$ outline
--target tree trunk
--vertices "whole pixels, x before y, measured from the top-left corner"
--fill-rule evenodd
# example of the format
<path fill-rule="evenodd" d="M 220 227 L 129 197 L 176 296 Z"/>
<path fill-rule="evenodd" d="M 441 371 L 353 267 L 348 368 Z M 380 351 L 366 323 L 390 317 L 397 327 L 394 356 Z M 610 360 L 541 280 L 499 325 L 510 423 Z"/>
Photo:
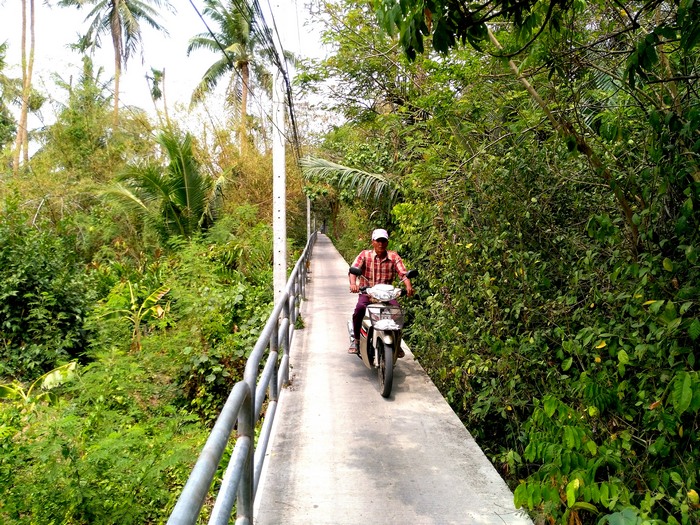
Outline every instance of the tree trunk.
<path fill-rule="evenodd" d="M 22 0 L 22 20 L 21 43 L 22 90 L 22 94 L 20 114 L 15 141 L 15 148 L 13 152 L 13 175 L 17 176 L 19 172 L 21 149 L 24 142 L 23 138 L 23 134 L 26 127 L 26 116 L 28 109 L 28 103 L 27 62 L 27 4 L 26 0 Z"/>
<path fill-rule="evenodd" d="M 241 99 L 241 106 L 239 130 L 239 140 L 241 147 L 241 152 L 245 152 L 247 141 L 247 103 L 250 77 L 249 66 L 247 62 L 244 62 L 241 67 L 242 84 Z"/>
<path fill-rule="evenodd" d="M 35 4 L 34 0 L 30 0 L 30 42 L 29 59 L 27 71 L 27 90 L 27 111 L 25 111 L 24 119 L 23 134 L 24 159 L 25 165 L 29 163 L 28 130 L 28 126 L 27 122 L 28 118 L 28 114 L 29 98 L 31 94 L 31 89 L 33 74 L 33 69 L 35 53 Z"/>
<path fill-rule="evenodd" d="M 115 60 L 114 93 L 113 121 L 113 127 L 116 128 L 118 123 L 119 101 L 120 82 L 121 72 L 121 58 L 120 53 L 115 47 Z"/>
<path fill-rule="evenodd" d="M 122 0 L 112 0 L 113 4 L 110 20 L 112 41 L 113 40 L 115 73 L 114 79 L 114 98 L 113 121 L 113 127 L 116 129 L 118 122 L 120 82 L 122 63 L 122 33 L 121 20 L 119 14 L 119 5 Z"/>
<path fill-rule="evenodd" d="M 171 124 L 169 116 L 168 109 L 166 94 L 166 72 L 164 67 L 162 74 L 162 91 L 163 105 L 164 113 L 167 129 L 171 129 Z"/>

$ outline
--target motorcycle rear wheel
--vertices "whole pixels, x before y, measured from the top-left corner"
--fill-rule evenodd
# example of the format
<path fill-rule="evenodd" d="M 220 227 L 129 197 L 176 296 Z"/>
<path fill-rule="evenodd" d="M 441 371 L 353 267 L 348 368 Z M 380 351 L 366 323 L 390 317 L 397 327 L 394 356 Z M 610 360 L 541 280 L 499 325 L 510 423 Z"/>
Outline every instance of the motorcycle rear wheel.
<path fill-rule="evenodd" d="M 386 398 L 390 396 L 393 383 L 393 367 L 394 363 L 393 358 L 393 349 L 391 345 L 385 346 L 381 340 L 378 340 L 376 351 L 379 359 L 378 374 L 380 390 L 382 396 Z"/>

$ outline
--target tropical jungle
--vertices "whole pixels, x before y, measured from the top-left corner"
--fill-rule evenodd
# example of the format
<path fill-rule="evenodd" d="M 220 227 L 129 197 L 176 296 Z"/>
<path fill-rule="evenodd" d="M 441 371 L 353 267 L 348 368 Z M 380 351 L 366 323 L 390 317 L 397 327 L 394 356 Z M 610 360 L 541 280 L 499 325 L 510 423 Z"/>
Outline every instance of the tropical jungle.
<path fill-rule="evenodd" d="M 120 106 L 120 80 L 145 31 L 163 31 L 158 12 L 173 7 L 165 0 L 24 0 L 22 50 L 0 41 L 0 489 L 0 521 L 10 524 L 164 523 L 231 386 L 241 378 L 244 363 L 272 307 L 272 165 L 270 124 L 265 114 L 250 108 L 249 97 L 270 100 L 272 74 L 286 63 L 295 72 L 288 86 L 287 203 L 290 262 L 307 242 L 306 203 L 347 260 L 368 244 L 368 231 L 379 226 L 392 231 L 390 247 L 421 272 L 417 296 L 406 302 L 409 321 L 406 338 L 417 358 L 536 524 L 685 525 L 700 523 L 700 377 L 696 358 L 700 342 L 700 5 L 694 0 L 313 0 L 306 7 L 320 29 L 324 58 L 280 54 L 254 0 L 202 0 L 207 29 L 193 30 L 186 53 L 208 48 L 216 57 L 185 107 L 168 107 L 162 73 L 154 69 L 149 88 L 155 111 Z M 61 103 L 32 82 L 33 12 L 50 9 L 82 9 L 87 17 L 73 50 L 80 64 L 71 78 L 58 83 Z M 204 120 L 193 130 L 180 125 L 192 107 L 209 105 L 218 84 L 225 94 L 226 125 Z M 97 67 L 93 54 L 100 37 L 114 49 L 113 70 Z M 55 113 L 51 124 L 30 129 L 28 117 L 41 111 Z M 9 64 L 21 62 L 21 75 L 14 76 Z"/>

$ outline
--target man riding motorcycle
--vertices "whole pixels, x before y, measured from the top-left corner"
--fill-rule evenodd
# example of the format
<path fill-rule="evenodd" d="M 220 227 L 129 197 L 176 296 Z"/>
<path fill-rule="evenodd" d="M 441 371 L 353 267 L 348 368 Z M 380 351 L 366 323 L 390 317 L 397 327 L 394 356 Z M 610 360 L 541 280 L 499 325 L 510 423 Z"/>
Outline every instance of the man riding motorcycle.
<path fill-rule="evenodd" d="M 362 250 L 351 265 L 358 268 L 362 271 L 363 280 L 349 272 L 350 293 L 359 293 L 361 284 L 365 286 L 374 286 L 378 284 L 391 284 L 398 275 L 405 286 L 407 295 L 413 295 L 413 289 L 404 264 L 397 252 L 387 250 L 389 234 L 385 229 L 375 229 L 372 233 L 372 250 Z M 370 296 L 361 292 L 352 317 L 353 321 L 354 339 L 348 351 L 351 354 L 359 354 L 359 348 L 360 328 L 367 306 L 370 302 Z M 398 349 L 398 357 L 404 357 L 403 350 Z M 398 306 L 397 300 L 392 300 L 391 304 Z"/>

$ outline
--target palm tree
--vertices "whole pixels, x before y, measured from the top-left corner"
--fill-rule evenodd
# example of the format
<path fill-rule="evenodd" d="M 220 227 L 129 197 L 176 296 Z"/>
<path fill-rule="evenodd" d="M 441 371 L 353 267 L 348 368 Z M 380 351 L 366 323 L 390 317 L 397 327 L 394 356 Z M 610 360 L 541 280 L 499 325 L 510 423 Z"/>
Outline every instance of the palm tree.
<path fill-rule="evenodd" d="M 333 162 L 319 157 L 304 157 L 300 162 L 304 176 L 310 182 L 325 182 L 340 190 L 347 190 L 354 197 L 369 204 L 380 205 L 384 204 L 389 210 L 401 197 L 401 190 L 392 179 L 386 175 L 377 173 L 372 173 L 342 165 Z"/>
<path fill-rule="evenodd" d="M 18 175 L 21 151 L 24 150 L 24 160 L 26 165 L 29 159 L 27 123 L 31 90 L 31 85 L 33 70 L 35 47 L 35 5 L 34 0 L 29 0 L 29 21 L 30 25 L 29 30 L 29 52 L 27 58 L 27 0 L 22 0 L 22 38 L 21 45 L 22 67 L 22 90 L 20 116 L 17 131 L 13 161 L 13 175 Z"/>
<path fill-rule="evenodd" d="M 193 152 L 193 137 L 188 133 L 183 137 L 168 129 L 158 136 L 157 141 L 163 149 L 168 163 L 166 167 L 156 163 L 131 164 L 120 177 L 121 183 L 107 193 L 125 204 L 155 226 L 164 236 L 175 235 L 187 236 L 210 227 L 216 219 L 222 203 L 224 181 L 223 175 L 215 180 L 202 172 Z"/>
<path fill-rule="evenodd" d="M 110 34 L 114 50 L 115 83 L 114 92 L 114 118 L 115 126 L 118 119 L 119 93 L 121 72 L 134 52 L 142 45 L 142 22 L 157 30 L 167 33 L 157 20 L 158 13 L 160 8 L 173 9 L 168 0 L 59 0 L 59 6 L 81 8 L 87 5 L 93 7 L 84 20 L 89 21 L 89 27 L 87 35 L 95 45 L 99 45 L 101 36 L 106 33 Z"/>
<path fill-rule="evenodd" d="M 225 6 L 220 0 L 205 0 L 206 5 L 203 12 L 218 25 L 218 33 L 201 33 L 190 40 L 187 50 L 188 55 L 194 50 L 203 48 L 218 54 L 219 58 L 207 70 L 192 96 L 192 102 L 196 103 L 202 100 L 206 94 L 213 90 L 221 79 L 228 74 L 236 71 L 241 75 L 233 77 L 230 90 L 240 97 L 240 141 L 243 145 L 246 129 L 247 107 L 248 96 L 251 83 L 251 68 L 257 78 L 262 79 L 269 75 L 255 57 L 256 49 L 261 45 L 271 42 L 270 36 L 263 33 L 256 20 L 254 7 L 243 0 L 229 0 Z"/>

